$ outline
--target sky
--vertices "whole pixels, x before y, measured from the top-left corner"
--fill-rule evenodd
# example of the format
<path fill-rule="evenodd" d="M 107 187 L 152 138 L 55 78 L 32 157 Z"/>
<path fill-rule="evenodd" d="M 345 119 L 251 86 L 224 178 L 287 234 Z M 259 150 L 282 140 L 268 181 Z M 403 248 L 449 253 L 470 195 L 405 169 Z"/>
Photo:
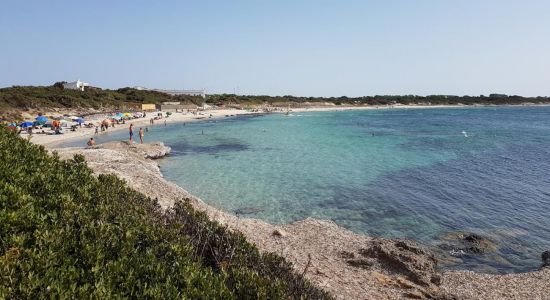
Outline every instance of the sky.
<path fill-rule="evenodd" d="M 0 88 L 15 85 L 50 85 L 57 81 L 71 81 L 79 79 L 101 88 L 117 88 L 129 86 L 174 89 L 206 89 L 208 93 L 230 93 L 264 95 L 329 96 L 348 96 L 414 94 L 474 95 L 500 93 L 528 96 L 550 96 L 550 0 L 460 0 L 429 0 L 327 1 L 323 0 L 189 1 L 70 1 L 0 0 Z"/>

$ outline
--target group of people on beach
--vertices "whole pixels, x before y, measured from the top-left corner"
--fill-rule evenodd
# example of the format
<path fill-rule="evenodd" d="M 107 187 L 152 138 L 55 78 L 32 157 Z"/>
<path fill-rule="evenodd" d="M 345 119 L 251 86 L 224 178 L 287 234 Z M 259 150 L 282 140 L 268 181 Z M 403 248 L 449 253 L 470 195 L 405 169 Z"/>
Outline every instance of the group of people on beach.
<path fill-rule="evenodd" d="M 129 140 L 132 144 L 133 142 L 134 128 L 133 130 L 134 125 L 132 124 L 130 124 L 129 129 Z M 140 126 L 138 134 L 140 140 L 140 144 L 143 144 L 144 130 Z M 87 145 L 89 147 L 95 146 L 96 144 L 96 143 L 93 137 L 88 140 Z M 146 131 L 148 131 L 147 129 L 146 127 Z M 97 135 L 97 130 L 96 133 Z"/>
<path fill-rule="evenodd" d="M 133 124 L 130 124 L 129 131 L 129 138 L 130 142 L 133 142 L 133 134 L 134 136 L 133 128 Z M 143 139 L 144 133 L 143 128 L 140 127 L 139 129 L 139 133 L 140 143 L 143 144 Z"/>
<path fill-rule="evenodd" d="M 103 132 L 108 130 L 109 126 L 115 127 L 115 122 L 101 122 L 100 126 L 96 126 L 95 129 L 94 135 L 99 135 L 100 131 Z M 164 119 L 164 126 L 167 126 L 167 122 L 164 117 L 162 112 L 158 112 L 158 116 L 149 119 L 149 124 L 154 125 L 156 120 L 160 119 Z M 148 131 L 148 126 L 144 129 L 140 127 L 138 133 L 141 145 L 143 143 L 144 133 Z M 134 125 L 131 123 L 128 129 L 129 131 L 129 141 L 133 143 L 134 129 Z M 90 138 L 87 143 L 88 146 L 92 146 L 96 145 L 95 139 Z M 171 113 L 166 113 L 166 117 L 167 119 Z M 122 124 L 126 123 L 124 119 L 121 120 Z M 120 121 L 117 120 L 116 123 L 120 125 Z M 145 114 L 142 116 L 145 117 Z"/>

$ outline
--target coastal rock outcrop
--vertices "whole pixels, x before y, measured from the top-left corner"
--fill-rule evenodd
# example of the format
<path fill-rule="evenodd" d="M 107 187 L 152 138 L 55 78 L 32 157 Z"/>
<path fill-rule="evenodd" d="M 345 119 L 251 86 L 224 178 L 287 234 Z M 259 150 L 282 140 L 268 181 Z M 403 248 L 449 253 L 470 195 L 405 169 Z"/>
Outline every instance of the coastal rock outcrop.
<path fill-rule="evenodd" d="M 144 158 L 152 159 L 156 159 L 164 157 L 171 152 L 171 148 L 165 145 L 161 142 L 148 143 L 142 144 L 136 143 L 132 143 L 128 141 L 119 141 L 115 142 L 110 142 L 99 145 L 93 148 L 100 149 L 123 150 L 142 156 Z"/>
<path fill-rule="evenodd" d="M 391 286 L 404 290 L 402 296 L 406 298 L 425 299 L 455 299 L 452 295 L 444 292 L 440 289 L 441 277 L 437 270 L 437 260 L 431 252 L 413 241 L 405 240 L 374 239 L 359 250 L 357 254 L 347 251 L 341 251 L 340 256 L 345 259 L 348 265 L 368 271 L 383 285 Z"/>
<path fill-rule="evenodd" d="M 435 257 L 428 251 L 412 241 L 402 240 L 393 241 L 393 240 L 380 239 L 374 241 L 370 247 L 361 250 L 360 253 L 364 258 L 371 259 L 364 262 L 367 264 L 379 264 L 381 268 L 386 269 L 404 276 L 414 283 L 424 286 L 436 285 L 440 283 L 440 278 L 436 271 L 437 261 Z"/>

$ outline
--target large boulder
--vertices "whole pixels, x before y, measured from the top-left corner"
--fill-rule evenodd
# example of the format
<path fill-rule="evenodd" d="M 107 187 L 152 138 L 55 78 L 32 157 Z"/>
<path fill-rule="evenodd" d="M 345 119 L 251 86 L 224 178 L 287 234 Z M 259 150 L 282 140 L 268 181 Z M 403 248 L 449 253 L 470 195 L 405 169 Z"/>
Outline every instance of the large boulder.
<path fill-rule="evenodd" d="M 541 256 L 542 260 L 542 264 L 541 268 L 543 268 L 550 267 L 550 251 L 546 250 L 548 251 L 544 251 Z"/>

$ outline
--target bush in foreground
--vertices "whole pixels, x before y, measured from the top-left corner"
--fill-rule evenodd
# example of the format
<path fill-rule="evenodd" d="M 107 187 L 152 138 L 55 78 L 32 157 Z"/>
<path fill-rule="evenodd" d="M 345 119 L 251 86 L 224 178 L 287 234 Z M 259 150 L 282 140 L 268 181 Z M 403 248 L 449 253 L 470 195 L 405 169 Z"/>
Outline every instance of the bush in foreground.
<path fill-rule="evenodd" d="M 182 201 L 169 211 L 163 211 L 155 201 L 128 187 L 123 181 L 112 175 L 94 176 L 81 155 L 65 162 L 55 155 L 49 155 L 43 147 L 31 144 L 0 126 L 0 298 L 139 298 L 162 299 L 179 298 L 202 299 L 246 299 L 331 298 L 328 294 L 314 287 L 301 276 L 293 272 L 290 264 L 274 254 L 262 254 L 240 234 L 233 233 L 216 223 L 209 220 L 205 214 L 194 211 L 188 202 Z"/>

